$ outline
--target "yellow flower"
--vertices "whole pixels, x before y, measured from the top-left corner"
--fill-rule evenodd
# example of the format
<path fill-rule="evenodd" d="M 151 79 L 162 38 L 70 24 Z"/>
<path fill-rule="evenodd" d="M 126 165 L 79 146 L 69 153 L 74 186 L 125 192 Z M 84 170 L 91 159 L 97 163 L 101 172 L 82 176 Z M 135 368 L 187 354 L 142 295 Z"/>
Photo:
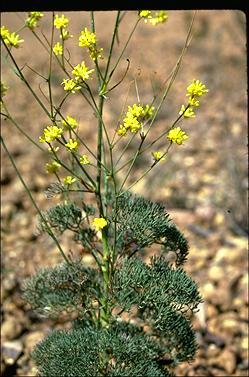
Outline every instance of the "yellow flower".
<path fill-rule="evenodd" d="M 51 145 L 51 146 L 48 147 L 48 151 L 49 153 L 58 152 L 60 148 L 58 147 L 59 146 L 55 147 Z"/>
<path fill-rule="evenodd" d="M 89 70 L 86 66 L 84 61 L 82 61 L 82 63 L 75 66 L 72 72 L 76 79 L 76 81 L 82 80 L 84 80 L 82 81 L 91 79 L 90 74 L 94 72 L 94 69 Z"/>
<path fill-rule="evenodd" d="M 21 45 L 19 44 L 24 42 L 24 40 L 22 39 L 18 39 L 20 38 L 19 35 L 14 32 L 12 33 L 8 36 L 8 38 L 9 44 L 14 47 L 17 48 Z"/>
<path fill-rule="evenodd" d="M 160 23 L 164 23 L 168 18 L 168 16 L 166 12 L 167 11 L 162 10 L 160 11 L 155 13 L 155 16 L 150 19 L 149 22 L 154 26 L 155 26 Z"/>
<path fill-rule="evenodd" d="M 139 11 L 139 17 L 144 18 L 144 22 L 147 23 L 148 19 L 151 19 L 152 18 L 151 13 L 151 11 L 149 10 L 143 10 Z"/>
<path fill-rule="evenodd" d="M 158 161 L 162 160 L 161 161 L 165 160 L 165 157 L 161 157 L 163 156 L 163 153 L 159 151 L 155 151 L 157 152 L 152 152 L 152 154 L 154 161 Z"/>
<path fill-rule="evenodd" d="M 74 178 L 71 176 L 66 176 L 63 180 L 65 184 L 69 185 L 73 184 L 76 180 L 76 178 Z"/>
<path fill-rule="evenodd" d="M 39 12 L 29 12 L 28 17 L 25 22 L 26 25 L 31 29 L 35 28 L 36 27 L 39 20 L 39 19 L 43 17 L 43 13 Z"/>
<path fill-rule="evenodd" d="M 66 29 L 61 29 L 60 39 L 65 40 L 66 40 L 73 37 L 74 36 L 70 34 L 69 31 L 65 30 Z"/>
<path fill-rule="evenodd" d="M 120 125 L 118 130 L 117 133 L 119 136 L 125 136 L 127 133 L 128 129 L 127 128 L 126 129 L 124 125 Z"/>
<path fill-rule="evenodd" d="M 94 62 L 97 58 L 102 59 L 104 58 L 102 54 L 103 50 L 103 48 L 99 48 L 98 50 L 95 46 L 95 48 L 89 48 L 89 53 L 90 57 Z"/>
<path fill-rule="evenodd" d="M 96 231 L 102 230 L 106 225 L 107 227 L 107 223 L 106 219 L 102 218 L 94 218 L 93 222 L 92 220 L 92 225 L 95 227 Z"/>
<path fill-rule="evenodd" d="M 29 15 L 39 20 L 39 19 L 43 17 L 45 15 L 41 12 L 35 11 L 34 12 L 30 12 L 30 14 Z"/>
<path fill-rule="evenodd" d="M 133 133 L 137 133 L 140 128 L 141 130 L 142 125 L 141 121 L 150 118 L 154 113 L 154 107 L 149 105 L 143 106 L 135 104 L 132 107 L 128 105 L 128 110 L 125 117 L 123 121 L 124 123 L 120 125 L 118 131 L 117 129 L 117 134 L 120 136 L 125 136 L 128 130 L 129 130 Z"/>
<path fill-rule="evenodd" d="M 170 133 L 167 134 L 167 138 L 174 143 L 178 144 L 179 145 L 183 144 L 183 141 L 188 139 L 188 137 L 184 131 L 182 131 L 180 127 L 176 127 L 178 128 L 174 128 L 168 132 Z"/>
<path fill-rule="evenodd" d="M 196 97 L 200 97 L 209 91 L 208 90 L 206 87 L 207 86 L 200 81 L 198 80 L 193 79 L 191 84 L 187 87 L 187 92 L 186 96 Z"/>
<path fill-rule="evenodd" d="M 70 130 L 68 129 L 73 129 L 77 128 L 78 124 L 78 122 L 74 118 L 70 116 L 66 116 L 65 120 L 62 121 L 62 124 L 65 129 Z"/>
<path fill-rule="evenodd" d="M 55 54 L 55 55 L 59 56 L 57 55 L 62 55 L 63 53 L 63 46 L 58 42 L 54 45 L 53 50 L 53 51 Z"/>
<path fill-rule="evenodd" d="M 0 30 L 0 34 L 3 39 L 7 38 L 9 36 L 9 32 L 7 28 L 4 26 L 2 26 Z"/>
<path fill-rule="evenodd" d="M 196 116 L 192 108 L 190 107 L 187 108 L 187 111 L 184 105 L 183 106 L 182 104 L 181 109 L 179 113 L 179 115 L 183 115 L 184 118 L 192 118 Z"/>
<path fill-rule="evenodd" d="M 193 97 L 189 99 L 188 103 L 190 106 L 199 107 L 200 106 L 200 102 L 194 97 Z"/>
<path fill-rule="evenodd" d="M 131 116 L 127 116 L 124 120 L 124 125 L 127 129 L 128 127 L 132 133 L 137 133 L 138 131 L 142 126 L 142 125 L 138 120 L 137 118 L 132 115 Z"/>
<path fill-rule="evenodd" d="M 155 109 L 154 106 L 151 106 L 147 104 L 143 110 L 143 117 L 147 118 L 151 118 L 154 114 Z"/>
<path fill-rule="evenodd" d="M 103 58 L 102 54 L 103 48 L 97 49 L 96 45 L 97 41 L 95 33 L 91 33 L 86 27 L 83 32 L 82 30 L 79 39 L 79 46 L 82 47 L 87 47 L 89 51 L 90 58 L 94 61 L 98 58 L 102 59 Z"/>
<path fill-rule="evenodd" d="M 61 166 L 61 164 L 56 161 L 52 161 L 51 163 L 46 163 L 46 172 L 51 174 L 57 172 Z"/>
<path fill-rule="evenodd" d="M 3 26 L 1 28 L 1 36 L 4 41 L 7 45 L 10 45 L 16 48 L 17 48 L 21 45 L 19 44 L 25 41 L 22 39 L 20 39 L 19 40 L 20 36 L 14 32 L 13 33 L 9 33 L 8 29 Z"/>
<path fill-rule="evenodd" d="M 128 113 L 129 113 L 133 116 L 138 118 L 144 114 L 144 110 L 142 106 L 134 104 L 133 107 L 129 106 L 128 107 Z"/>
<path fill-rule="evenodd" d="M 65 144 L 66 148 L 70 151 L 77 151 L 78 147 L 78 143 L 77 140 L 73 139 L 70 138 L 68 143 Z"/>
<path fill-rule="evenodd" d="M 96 36 L 95 34 L 90 32 L 86 27 L 83 32 L 82 30 L 79 39 L 79 46 L 82 47 L 91 47 L 91 46 L 96 44 Z"/>
<path fill-rule="evenodd" d="M 68 26 L 69 21 L 64 15 L 63 13 L 61 17 L 59 17 L 56 13 L 54 20 L 54 26 L 58 29 L 64 28 Z"/>
<path fill-rule="evenodd" d="M 1 80 L 1 90 L 0 94 L 1 96 L 0 100 L 2 103 L 2 99 L 6 94 L 8 87 L 6 86 L 5 85 Z"/>
<path fill-rule="evenodd" d="M 90 162 L 89 157 L 86 155 L 82 155 L 80 158 L 80 163 L 83 165 L 89 164 Z"/>
<path fill-rule="evenodd" d="M 70 92 L 74 94 L 76 90 L 80 90 L 81 88 L 78 84 L 71 79 L 64 79 L 62 83 L 60 84 L 63 85 L 64 83 L 64 90 Z"/>
<path fill-rule="evenodd" d="M 56 139 L 61 137 L 62 133 L 63 133 L 63 129 L 60 128 L 56 126 L 49 126 L 43 130 L 43 136 L 39 137 L 39 141 L 41 142 L 45 142 L 50 143 Z"/>

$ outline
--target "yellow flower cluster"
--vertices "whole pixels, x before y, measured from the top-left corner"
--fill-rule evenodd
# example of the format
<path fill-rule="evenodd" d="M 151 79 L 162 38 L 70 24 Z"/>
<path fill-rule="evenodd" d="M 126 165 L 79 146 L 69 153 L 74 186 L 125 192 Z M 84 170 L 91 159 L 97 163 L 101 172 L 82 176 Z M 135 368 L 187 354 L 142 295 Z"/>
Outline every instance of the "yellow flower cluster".
<path fill-rule="evenodd" d="M 182 104 L 181 109 L 179 113 L 179 115 L 183 115 L 184 118 L 192 118 L 196 116 L 194 111 L 193 111 L 192 107 L 185 108 L 184 104 L 183 106 Z"/>
<path fill-rule="evenodd" d="M 63 53 L 63 46 L 58 42 L 54 45 L 53 50 L 53 51 L 55 54 L 55 55 L 59 56 L 57 55 L 62 55 Z"/>
<path fill-rule="evenodd" d="M 90 71 L 87 66 L 86 66 L 84 61 L 81 62 L 81 63 L 74 67 L 72 73 L 75 77 L 75 79 L 76 83 L 82 81 L 83 79 L 83 81 L 91 79 L 90 74 L 94 72 L 94 69 L 90 69 Z"/>
<path fill-rule="evenodd" d="M 154 160 L 155 161 L 157 162 L 161 160 L 161 161 L 165 160 L 165 157 L 163 157 L 163 153 L 159 151 L 154 151 L 156 152 L 152 152 L 152 156 Z"/>
<path fill-rule="evenodd" d="M 13 46 L 13 47 L 17 48 L 21 45 L 19 44 L 25 41 L 24 40 L 19 38 L 21 37 L 20 36 L 14 32 L 13 33 L 9 33 L 8 29 L 3 26 L 2 25 L 0 32 L 1 37 L 6 44 L 7 45 Z"/>
<path fill-rule="evenodd" d="M 62 121 L 62 124 L 64 128 L 68 130 L 77 128 L 78 126 L 78 122 L 72 117 L 68 115 L 69 116 L 66 116 L 65 120 Z"/>
<path fill-rule="evenodd" d="M 128 105 L 128 110 L 124 119 L 123 120 L 123 124 L 120 125 L 118 130 L 117 133 L 119 136 L 125 136 L 127 133 L 129 129 L 131 133 L 137 133 L 142 127 L 142 121 L 148 119 L 153 116 L 154 112 L 154 107 L 152 106 L 147 105 L 144 107 L 140 105 L 134 104 L 133 107 L 129 106 Z"/>
<path fill-rule="evenodd" d="M 176 127 L 176 128 L 171 129 L 167 135 L 167 138 L 174 143 L 178 144 L 179 145 L 183 144 L 183 141 L 188 139 L 188 138 L 187 134 L 183 131 L 182 131 L 180 127 Z"/>
<path fill-rule="evenodd" d="M 150 23 L 154 26 L 159 25 L 157 24 L 164 23 L 168 18 L 168 16 L 166 12 L 167 11 L 161 10 L 157 12 L 153 13 L 149 10 L 142 10 L 140 11 L 139 12 L 139 17 L 143 18 L 145 23 L 149 22 Z"/>
<path fill-rule="evenodd" d="M 108 224 L 106 219 L 102 218 L 94 218 L 93 222 L 92 220 L 92 225 L 95 227 L 96 231 L 99 231 L 103 229 Z"/>
<path fill-rule="evenodd" d="M 64 83 L 64 90 L 74 94 L 76 90 L 80 90 L 81 89 L 81 85 L 80 87 L 73 79 L 64 79 L 62 83 L 60 84 L 63 85 Z"/>
<path fill-rule="evenodd" d="M 60 18 L 58 14 L 56 14 L 54 20 L 54 26 L 58 29 L 65 28 L 67 27 L 69 23 L 69 19 L 64 16 L 64 15 L 63 13 L 61 17 Z"/>
<path fill-rule="evenodd" d="M 68 142 L 65 145 L 68 151 L 77 151 L 78 149 L 78 145 L 79 147 L 77 140 L 73 139 L 70 138 Z"/>
<path fill-rule="evenodd" d="M 8 87 L 6 86 L 5 85 L 1 80 L 0 86 L 1 85 L 0 100 L 2 103 L 2 99 L 6 94 Z"/>
<path fill-rule="evenodd" d="M 38 21 L 42 18 L 44 14 L 41 12 L 29 12 L 28 17 L 25 22 L 26 26 L 30 28 L 30 29 L 34 29 L 37 25 Z"/>
<path fill-rule="evenodd" d="M 94 61 L 98 58 L 102 58 L 102 56 L 101 54 L 103 50 L 101 47 L 101 49 L 97 49 L 96 45 L 97 41 L 95 33 L 91 33 L 86 27 L 83 32 L 82 30 L 79 39 L 79 46 L 88 48 L 90 57 Z"/>
<path fill-rule="evenodd" d="M 66 29 L 69 23 L 69 19 L 64 16 L 64 13 L 60 18 L 58 14 L 56 14 L 54 20 L 54 24 L 55 28 L 60 29 L 60 37 L 62 40 L 66 40 L 73 36 L 74 35 L 70 35 L 69 31 L 67 30 Z"/>
<path fill-rule="evenodd" d="M 186 108 L 183 104 L 181 107 L 181 111 L 180 109 L 179 115 L 183 115 L 184 118 L 191 118 L 195 117 L 195 113 L 193 109 L 193 107 L 199 107 L 200 105 L 198 98 L 202 96 L 208 92 L 208 88 L 207 90 L 205 83 L 204 85 L 201 81 L 193 79 L 191 84 L 187 87 L 187 92 L 186 96 L 189 96 L 188 105 Z"/>
<path fill-rule="evenodd" d="M 65 40 L 66 40 L 73 37 L 74 36 L 70 34 L 68 30 L 64 29 L 61 29 L 60 39 Z"/>
<path fill-rule="evenodd" d="M 45 142 L 50 143 L 55 140 L 61 137 L 62 133 L 63 133 L 63 129 L 56 126 L 49 126 L 43 130 L 43 135 L 39 137 L 39 141 L 42 143 Z"/>
<path fill-rule="evenodd" d="M 205 83 L 204 85 L 201 81 L 193 79 L 191 84 L 187 87 L 187 92 L 186 96 L 189 97 L 188 104 L 187 106 L 183 105 L 181 107 L 181 111 L 180 109 L 179 115 L 181 115 L 185 118 L 192 118 L 196 116 L 193 107 L 199 107 L 200 105 L 199 98 L 208 92 L 208 88 L 207 90 Z M 177 127 L 172 129 L 168 132 L 167 137 L 170 141 L 179 145 L 183 144 L 184 140 L 188 140 L 188 135 L 179 127 Z"/>
<path fill-rule="evenodd" d="M 58 171 L 61 166 L 61 164 L 56 161 L 52 161 L 51 163 L 46 163 L 46 172 L 52 174 Z"/>
<path fill-rule="evenodd" d="M 89 157 L 86 155 L 82 155 L 80 158 L 80 162 L 82 165 L 86 165 L 90 163 Z"/>
<path fill-rule="evenodd" d="M 76 183 L 76 178 L 74 178 L 71 176 L 66 176 L 63 180 L 65 184 L 70 185 L 74 183 L 75 181 Z"/>

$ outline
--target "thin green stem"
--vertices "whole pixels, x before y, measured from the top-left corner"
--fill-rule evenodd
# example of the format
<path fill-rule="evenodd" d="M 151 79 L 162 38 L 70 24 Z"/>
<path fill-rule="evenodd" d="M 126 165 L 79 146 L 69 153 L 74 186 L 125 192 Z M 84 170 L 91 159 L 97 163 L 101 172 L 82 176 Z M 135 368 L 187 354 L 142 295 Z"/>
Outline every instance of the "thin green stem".
<path fill-rule="evenodd" d="M 32 143 L 42 151 L 44 151 L 42 147 L 37 143 L 22 129 L 10 114 L 4 102 L 3 101 L 3 105 L 7 113 L 6 115 L 5 113 L 6 118 L 9 119 L 19 131 Z"/>
<path fill-rule="evenodd" d="M 191 22 L 185 43 L 180 56 L 178 59 L 176 64 L 171 74 L 170 73 L 171 78 L 168 85 L 167 85 L 161 100 L 153 116 L 148 129 L 146 133 L 146 137 L 147 136 L 164 102 L 173 84 L 179 70 L 184 55 L 189 45 L 190 40 L 194 21 L 196 12 L 195 12 Z"/>
<path fill-rule="evenodd" d="M 119 189 L 119 193 L 120 193 L 129 176 L 132 169 L 136 161 L 137 157 L 138 157 L 143 144 L 145 139 L 145 136 L 141 136 L 141 141 L 137 150 L 132 160 L 126 175 Z"/>
<path fill-rule="evenodd" d="M 53 101 L 51 83 L 52 65 L 53 46 L 54 32 L 53 19 L 54 21 L 54 13 L 53 11 L 52 18 L 52 24 L 51 37 L 50 50 L 49 67 L 49 72 L 47 80 L 49 93 L 49 100 L 51 111 L 51 119 L 53 119 Z"/>
<path fill-rule="evenodd" d="M 157 165 L 160 161 L 161 160 L 167 155 L 172 144 L 172 142 L 171 140 L 168 147 L 161 157 L 160 160 L 154 162 L 141 176 L 124 191 L 119 194 L 118 197 L 122 196 L 126 191 L 128 191 L 140 181 Z"/>
<path fill-rule="evenodd" d="M 141 19 L 138 19 L 135 24 L 125 44 L 112 70 L 108 78 L 106 85 L 107 86 L 110 80 L 118 65 L 128 45 L 135 31 L 140 20 Z M 117 28 L 119 23 L 119 22 L 117 24 Z M 116 20 L 118 21 L 120 20 Z"/>
<path fill-rule="evenodd" d="M 170 131 L 179 121 L 183 116 L 183 114 L 181 114 L 173 123 L 167 130 L 162 133 L 155 139 L 145 147 L 139 151 L 138 155 L 136 156 L 138 157 L 148 150 L 149 149 L 158 141 Z M 115 170 L 115 174 L 116 174 L 129 164 L 132 160 L 133 162 L 134 157 L 130 159 L 119 168 L 120 169 Z M 189 106 L 188 104 L 184 112 L 186 111 Z"/>
<path fill-rule="evenodd" d="M 30 85 L 29 83 L 24 76 L 16 62 L 10 50 L 2 38 L 2 42 L 7 50 L 10 57 L 12 61 L 18 72 L 20 78 L 26 85 L 31 92 L 34 97 L 39 104 L 51 120 L 50 116 L 50 114 L 49 112 L 45 106 L 41 101 Z"/>
<path fill-rule="evenodd" d="M 1 142 L 13 166 L 16 172 L 16 173 L 24 187 L 33 205 L 37 211 L 43 221 L 46 225 L 47 229 L 47 232 L 49 235 L 54 241 L 66 263 L 71 264 L 70 261 L 65 254 L 62 248 L 52 230 L 49 226 L 46 219 L 43 215 L 36 203 L 31 193 L 31 192 L 23 179 L 17 167 L 13 157 L 5 143 L 2 137 L 1 138 Z"/>

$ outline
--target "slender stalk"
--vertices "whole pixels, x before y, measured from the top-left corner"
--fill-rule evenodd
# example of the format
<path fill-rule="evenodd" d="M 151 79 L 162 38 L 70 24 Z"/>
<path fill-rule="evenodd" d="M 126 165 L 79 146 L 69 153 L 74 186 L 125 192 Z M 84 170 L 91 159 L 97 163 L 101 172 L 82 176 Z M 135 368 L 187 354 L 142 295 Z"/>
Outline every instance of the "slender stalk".
<path fill-rule="evenodd" d="M 11 121 L 18 130 L 32 143 L 42 151 L 44 151 L 42 147 L 31 138 L 18 124 L 10 114 L 4 102 L 3 101 L 3 105 L 7 113 L 6 115 L 5 113 L 5 117 Z"/>
<path fill-rule="evenodd" d="M 108 84 L 119 63 L 129 43 L 133 35 L 140 20 L 141 19 L 138 19 L 135 24 L 125 44 L 122 51 L 117 60 L 108 78 L 106 85 Z M 119 23 L 116 24 L 118 28 L 118 25 Z"/>
<path fill-rule="evenodd" d="M 52 26 L 51 37 L 50 50 L 49 67 L 49 72 L 47 80 L 49 92 L 49 101 L 51 108 L 51 119 L 53 119 L 53 101 L 51 84 L 52 66 L 53 45 L 54 35 L 54 27 L 53 23 L 54 17 L 54 13 L 53 11 L 52 18 Z"/>
<path fill-rule="evenodd" d="M 66 263 L 71 264 L 70 261 L 65 254 L 62 248 L 52 230 L 49 226 L 45 218 L 36 203 L 31 193 L 31 192 L 23 179 L 17 167 L 13 157 L 9 151 L 7 146 L 2 137 L 0 137 L 1 138 L 1 142 L 13 166 L 16 172 L 16 173 L 24 187 L 33 205 L 42 219 L 44 223 L 45 223 L 47 228 L 47 232 L 49 235 L 54 241 Z"/>
<path fill-rule="evenodd" d="M 31 92 L 34 97 L 39 104 L 48 116 L 50 119 L 50 114 L 46 107 L 44 105 L 39 98 L 32 88 L 29 83 L 24 76 L 16 62 L 10 50 L 2 38 L 2 42 L 7 50 L 10 57 L 14 65 L 18 72 L 20 78 L 26 85 Z"/>
<path fill-rule="evenodd" d="M 172 144 L 172 141 L 171 141 L 168 147 L 160 159 L 160 160 L 156 161 L 141 175 L 138 179 L 127 188 L 128 189 L 122 192 L 123 193 L 118 194 L 118 197 L 122 196 L 126 191 L 128 191 L 140 181 L 157 165 L 163 157 L 165 157 L 167 155 Z"/>
<path fill-rule="evenodd" d="M 139 146 L 132 160 L 126 175 L 119 189 L 119 193 L 120 193 L 124 185 L 127 180 L 134 165 L 138 156 L 139 156 L 139 154 L 145 139 L 145 136 L 141 136 L 141 141 Z"/>

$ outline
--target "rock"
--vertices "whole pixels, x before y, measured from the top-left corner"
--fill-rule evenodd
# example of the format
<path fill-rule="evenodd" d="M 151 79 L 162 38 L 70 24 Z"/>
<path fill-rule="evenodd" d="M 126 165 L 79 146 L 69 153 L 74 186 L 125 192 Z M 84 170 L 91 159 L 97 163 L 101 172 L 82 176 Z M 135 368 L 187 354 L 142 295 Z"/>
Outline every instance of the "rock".
<path fill-rule="evenodd" d="M 217 334 L 216 333 L 209 330 L 207 330 L 203 336 L 204 340 L 205 343 L 209 344 L 213 344 L 220 348 L 224 346 L 225 345 L 225 341 L 223 337 Z"/>
<path fill-rule="evenodd" d="M 208 346 L 207 352 L 206 350 L 206 355 L 208 358 L 212 358 L 217 356 L 221 351 L 221 350 L 216 344 L 212 343 Z"/>
<path fill-rule="evenodd" d="M 244 360 L 240 362 L 237 366 L 237 369 L 240 370 L 244 370 L 248 371 L 249 367 L 249 360 L 247 359 L 248 360 Z"/>
<path fill-rule="evenodd" d="M 23 351 L 23 346 L 21 341 L 20 340 L 17 340 L 13 341 L 7 341 L 3 343 L 2 350 L 2 356 L 5 363 L 5 364 L 12 365 L 14 364 L 19 357 Z"/>
<path fill-rule="evenodd" d="M 240 316 L 241 320 L 246 321 L 248 321 L 249 313 L 248 306 L 244 306 L 240 308 L 238 314 L 239 312 L 239 318 Z"/>
<path fill-rule="evenodd" d="M 12 316 L 8 316 L 4 321 L 2 325 L 2 337 L 5 339 L 11 340 L 18 337 L 21 333 L 23 329 L 23 327 L 18 318 Z"/>
<path fill-rule="evenodd" d="M 241 339 L 240 346 L 242 349 L 248 349 L 249 347 L 249 340 L 248 336 L 245 336 Z"/>
<path fill-rule="evenodd" d="M 207 283 L 200 287 L 200 291 L 205 300 L 208 300 L 212 298 L 214 293 L 216 290 L 215 286 L 210 282 Z"/>
<path fill-rule="evenodd" d="M 231 309 L 231 300 L 232 302 L 230 287 L 229 281 L 225 280 L 221 280 L 215 290 L 212 296 L 211 298 L 210 296 L 210 301 L 214 306 L 218 306 L 224 312 Z"/>
<path fill-rule="evenodd" d="M 9 292 L 13 290 L 17 285 L 17 281 L 16 277 L 14 273 L 10 273 L 10 275 L 9 273 L 3 281 L 3 285 L 2 283 L 4 289 Z"/>
<path fill-rule="evenodd" d="M 231 264 L 235 262 L 235 263 L 241 261 L 241 259 L 245 258 L 246 254 L 246 250 L 245 249 L 241 249 L 229 247 L 221 247 L 218 251 L 214 259 L 214 262 L 218 264 L 218 263 L 222 263 Z"/>
<path fill-rule="evenodd" d="M 218 315 L 218 311 L 214 305 L 210 304 L 208 306 L 207 304 L 206 311 L 206 315 L 207 319 L 210 319 L 217 316 Z"/>
<path fill-rule="evenodd" d="M 208 275 L 209 279 L 214 282 L 217 282 L 223 280 L 221 279 L 227 278 L 225 268 L 217 265 L 213 265 L 209 270 Z"/>
<path fill-rule="evenodd" d="M 24 342 L 25 348 L 25 353 L 31 354 L 29 353 L 32 352 L 36 344 L 44 338 L 44 332 L 40 331 L 34 331 L 25 336 Z"/>
<path fill-rule="evenodd" d="M 236 366 L 236 357 L 235 353 L 228 349 L 224 349 L 220 355 L 218 356 L 216 360 L 218 365 L 220 365 L 226 371 L 228 375 L 230 375 L 235 372 Z"/>
<path fill-rule="evenodd" d="M 232 319 L 227 318 L 229 319 L 225 319 L 222 324 L 222 328 L 227 331 L 233 334 L 234 335 L 240 333 L 240 325 L 238 321 L 239 320 L 234 319 L 230 318 Z"/>
<path fill-rule="evenodd" d="M 206 205 L 200 205 L 196 208 L 195 213 L 197 216 L 197 218 L 198 222 L 209 223 L 209 224 L 212 223 L 215 217 L 216 213 L 215 209 L 213 207 Z"/>

